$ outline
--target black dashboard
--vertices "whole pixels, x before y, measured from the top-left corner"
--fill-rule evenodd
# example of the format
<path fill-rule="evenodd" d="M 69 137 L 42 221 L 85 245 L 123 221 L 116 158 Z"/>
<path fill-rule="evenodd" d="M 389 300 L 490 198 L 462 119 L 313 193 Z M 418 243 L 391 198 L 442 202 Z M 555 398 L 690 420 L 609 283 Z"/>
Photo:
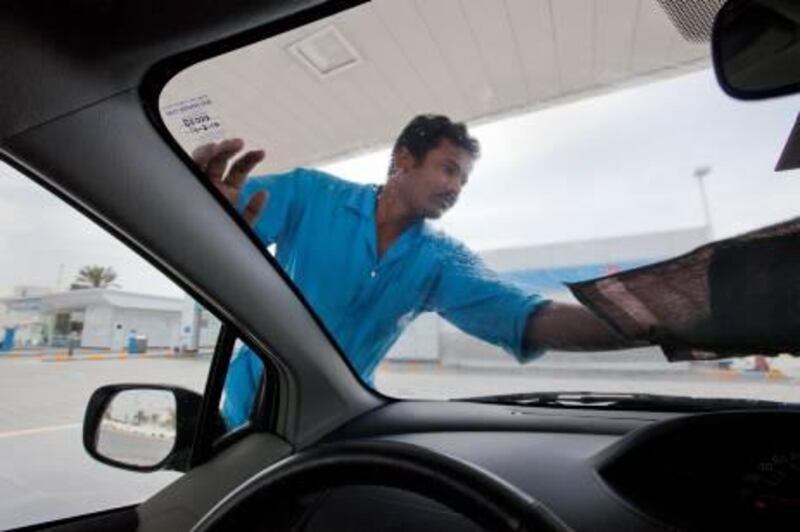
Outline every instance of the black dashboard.
<path fill-rule="evenodd" d="M 570 528 L 577 531 L 750 530 L 800 530 L 800 411 L 741 411 L 696 414 L 575 408 L 522 407 L 466 402 L 403 401 L 391 403 L 360 416 L 313 445 L 311 449 L 330 443 L 388 441 L 409 444 L 465 461 L 491 473 L 544 504 Z M 439 532 L 482 530 L 463 516 L 415 491 L 375 483 L 339 482 L 308 493 L 300 501 L 288 496 L 286 510 L 288 530 L 307 532 L 367 530 L 377 532 L 430 529 Z M 250 476 L 292 452 L 283 441 L 265 433 L 254 433 L 240 440 L 211 463 L 176 482 L 171 496 L 157 499 L 163 506 L 170 498 L 182 501 L 181 511 L 198 518 L 209 510 L 208 501 L 215 501 Z M 280 501 L 252 506 L 252 530 L 275 530 Z M 164 514 L 162 506 L 139 513 L 149 519 L 143 530 L 180 529 L 154 519 Z"/>
<path fill-rule="evenodd" d="M 681 529 L 772 530 L 798 530 L 800 524 L 800 412 L 729 412 L 684 417 L 652 426 L 620 441 L 603 452 L 598 461 L 598 470 L 604 481 L 626 501 L 644 512 Z"/>
<path fill-rule="evenodd" d="M 800 524 L 800 440 L 798 436 L 800 412 L 738 412 L 688 415 L 679 414 L 533 408 L 465 403 L 402 403 L 388 406 L 358 419 L 327 439 L 331 441 L 371 438 L 411 443 L 466 460 L 496 474 L 543 502 L 575 530 L 796 530 Z M 373 500 L 373 510 L 379 515 L 397 512 L 397 496 L 385 496 L 383 509 Z M 332 499 L 339 510 L 358 507 L 346 494 Z M 402 504 L 425 505 L 409 499 Z"/>

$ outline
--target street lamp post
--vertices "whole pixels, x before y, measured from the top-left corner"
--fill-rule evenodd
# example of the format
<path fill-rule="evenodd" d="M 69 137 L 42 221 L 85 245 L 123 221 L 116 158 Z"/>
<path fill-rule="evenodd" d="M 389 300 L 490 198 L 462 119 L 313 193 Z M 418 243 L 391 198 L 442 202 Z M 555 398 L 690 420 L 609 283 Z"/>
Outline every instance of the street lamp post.
<path fill-rule="evenodd" d="M 713 241 L 713 228 L 709 204 L 705 184 L 705 178 L 710 174 L 712 170 L 710 166 L 697 166 L 694 171 L 693 174 L 698 184 L 701 200 L 703 210 L 707 241 Z"/>
<path fill-rule="evenodd" d="M 201 317 L 203 309 L 199 303 L 194 302 L 192 321 L 192 334 L 189 347 L 189 350 L 195 354 L 199 354 L 200 342 L 201 337 L 200 330 L 202 322 Z"/>

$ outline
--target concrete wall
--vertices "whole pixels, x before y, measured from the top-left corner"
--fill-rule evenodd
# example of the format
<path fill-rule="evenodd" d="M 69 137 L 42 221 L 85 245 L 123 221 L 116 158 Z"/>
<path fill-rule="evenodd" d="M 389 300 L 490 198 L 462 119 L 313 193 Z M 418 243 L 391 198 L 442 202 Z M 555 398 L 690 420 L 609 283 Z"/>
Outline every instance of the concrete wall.
<path fill-rule="evenodd" d="M 162 311 L 131 309 L 114 309 L 112 323 L 117 324 L 122 324 L 126 340 L 129 332 L 133 329 L 139 334 L 147 335 L 149 347 L 171 348 L 178 345 L 181 319 L 181 313 L 177 311 Z"/>
<path fill-rule="evenodd" d="M 113 310 L 110 305 L 93 305 L 85 308 L 83 329 L 81 337 L 81 347 L 94 348 L 110 348 L 112 340 L 112 322 Z"/>
<path fill-rule="evenodd" d="M 221 326 L 221 322 L 209 312 L 204 310 L 201 314 L 200 321 L 200 330 L 199 347 L 212 347 L 216 346 Z"/>
<path fill-rule="evenodd" d="M 439 343 L 440 335 L 440 319 L 437 314 L 427 313 L 417 317 L 407 328 L 388 353 L 387 357 L 394 360 L 435 360 L 439 357 L 440 347 Z"/>
<path fill-rule="evenodd" d="M 197 305 L 191 298 L 187 297 L 184 301 L 182 306 L 178 346 L 192 350 L 200 348 L 212 348 L 216 345 L 221 326 L 221 322 L 212 314 L 200 306 L 199 323 L 195 324 Z M 199 336 L 197 339 L 199 345 L 193 345 L 195 337 L 193 330 L 196 325 L 199 326 Z"/>

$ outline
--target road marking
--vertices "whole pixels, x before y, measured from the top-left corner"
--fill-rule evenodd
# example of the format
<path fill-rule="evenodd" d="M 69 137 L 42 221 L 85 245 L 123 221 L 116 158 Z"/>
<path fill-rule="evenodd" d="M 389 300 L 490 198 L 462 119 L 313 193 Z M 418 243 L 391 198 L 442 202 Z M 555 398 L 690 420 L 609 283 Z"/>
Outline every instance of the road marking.
<path fill-rule="evenodd" d="M 68 424 L 34 428 L 0 433 L 0 439 L 7 438 L 29 435 L 73 429 L 81 427 L 82 423 L 76 423 L 72 424 Z"/>

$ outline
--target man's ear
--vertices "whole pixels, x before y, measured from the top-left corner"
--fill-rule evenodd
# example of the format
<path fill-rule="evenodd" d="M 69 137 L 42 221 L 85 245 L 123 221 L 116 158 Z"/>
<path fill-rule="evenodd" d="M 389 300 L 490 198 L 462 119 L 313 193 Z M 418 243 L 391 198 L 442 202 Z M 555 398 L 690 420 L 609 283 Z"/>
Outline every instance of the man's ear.
<path fill-rule="evenodd" d="M 414 159 L 412 155 L 406 147 L 400 147 L 392 154 L 392 167 L 395 173 L 403 173 L 413 166 Z"/>

